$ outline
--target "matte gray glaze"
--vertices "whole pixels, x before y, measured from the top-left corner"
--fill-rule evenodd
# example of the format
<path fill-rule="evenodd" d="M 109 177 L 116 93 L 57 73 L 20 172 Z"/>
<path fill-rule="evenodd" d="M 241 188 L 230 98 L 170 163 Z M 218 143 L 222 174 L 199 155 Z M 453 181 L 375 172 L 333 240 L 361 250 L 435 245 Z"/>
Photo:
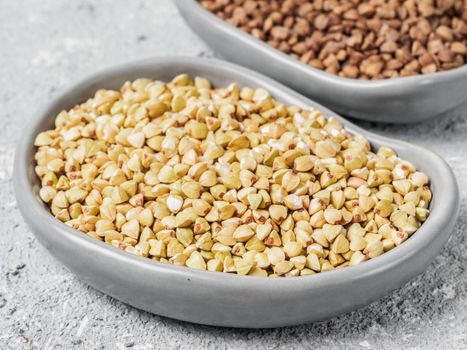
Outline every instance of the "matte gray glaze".
<path fill-rule="evenodd" d="M 457 184 L 451 169 L 440 157 L 420 147 L 372 134 L 357 127 L 327 109 L 272 80 L 250 70 L 221 61 L 196 58 L 155 58 L 113 68 L 95 75 L 72 87 L 38 114 L 36 121 L 27 127 L 16 153 L 14 172 L 14 187 L 19 209 L 40 242 L 59 260 L 88 284 L 130 305 L 161 315 L 192 322 L 211 325 L 255 328 L 284 326 L 326 319 L 370 303 L 402 285 L 424 270 L 449 238 L 457 217 L 459 201 Z M 284 103 L 304 107 L 311 106 L 319 108 L 328 116 L 336 116 L 351 132 L 365 135 L 374 146 L 388 145 L 394 148 L 400 156 L 411 161 L 431 178 L 433 197 L 430 217 L 408 241 L 383 255 L 362 264 L 311 276 L 273 279 L 194 270 L 156 262 L 129 254 L 74 230 L 53 217 L 38 196 L 40 184 L 34 173 L 34 139 L 36 134 L 53 126 L 55 116 L 61 110 L 70 108 L 89 97 L 99 88 L 118 88 L 127 80 L 143 77 L 166 80 L 181 72 L 208 77 L 215 86 L 225 86 L 234 80 L 240 84 L 268 89 L 274 97 Z"/>
<path fill-rule="evenodd" d="M 338 77 L 307 65 L 287 55 L 220 19 L 205 9 L 194 0 L 175 0 L 177 7 L 189 25 L 212 49 L 231 61 L 253 69 L 277 80 L 343 115 L 371 121 L 395 123 L 412 123 L 431 118 L 456 107 L 467 99 L 467 65 L 453 70 L 433 74 L 374 81 L 368 81 Z"/>

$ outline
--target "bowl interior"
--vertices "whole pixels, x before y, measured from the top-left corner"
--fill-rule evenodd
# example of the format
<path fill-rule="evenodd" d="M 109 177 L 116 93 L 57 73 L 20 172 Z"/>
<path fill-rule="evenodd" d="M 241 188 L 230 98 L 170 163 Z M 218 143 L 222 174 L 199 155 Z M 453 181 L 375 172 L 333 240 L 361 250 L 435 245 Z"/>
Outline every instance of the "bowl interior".
<path fill-rule="evenodd" d="M 187 58 L 176 58 L 162 59 L 161 58 L 142 61 L 110 69 L 95 75 L 72 87 L 47 107 L 29 128 L 21 143 L 16 161 L 15 172 L 20 177 L 28 176 L 23 183 L 27 185 L 28 199 L 35 197 L 33 205 L 42 207 L 41 214 L 53 219 L 46 206 L 39 198 L 40 183 L 34 172 L 34 157 L 35 149 L 33 141 L 37 133 L 53 127 L 55 117 L 60 110 L 68 109 L 92 96 L 100 88 L 109 88 L 118 89 L 125 81 L 143 77 L 160 80 L 169 81 L 177 74 L 186 73 L 193 77 L 200 76 L 207 78 L 217 87 L 225 86 L 235 81 L 241 86 L 264 87 L 277 99 L 285 104 L 294 105 L 306 108 L 311 106 L 320 109 L 326 116 L 338 118 L 350 132 L 364 135 L 371 143 L 374 148 L 383 145 L 391 147 L 403 158 L 413 162 L 417 168 L 426 173 L 431 179 L 431 188 L 434 194 L 430 209 L 432 213 L 422 227 L 400 246 L 376 258 L 359 265 L 309 277 L 318 279 L 322 275 L 330 276 L 339 274 L 351 276 L 347 270 L 364 272 L 372 268 L 382 268 L 394 262 L 394 255 L 410 255 L 430 244 L 429 238 L 439 233 L 448 218 L 455 219 L 458 203 L 456 182 L 449 167 L 436 155 L 419 147 L 373 134 L 361 129 L 324 107 L 261 75 L 238 66 L 215 60 Z M 77 231 L 73 230 L 84 238 L 129 256 L 131 255 L 95 240 Z M 175 269 L 179 267 L 153 262 L 148 259 L 131 256 L 131 258 L 142 259 L 151 264 L 164 265 L 164 268 Z M 197 275 L 211 272 L 199 271 L 191 271 L 192 274 Z M 256 279 L 253 277 L 236 276 L 234 278 Z M 216 274 L 225 276 L 221 278 L 231 278 L 230 274 Z M 70 231 L 69 227 L 59 222 Z"/>
<path fill-rule="evenodd" d="M 420 86 L 431 83 L 434 77 L 442 80 L 455 78 L 462 74 L 467 74 L 467 64 L 453 69 L 429 74 L 422 74 L 411 76 L 391 78 L 392 79 L 370 80 L 353 79 L 332 74 L 302 62 L 279 50 L 274 48 L 265 42 L 257 38 L 245 31 L 225 21 L 206 9 L 196 0 L 175 0 L 177 7 L 185 14 L 189 11 L 194 11 L 208 22 L 215 23 L 217 28 L 222 27 L 227 32 L 235 33 L 238 38 L 255 43 L 256 48 L 262 51 L 269 51 L 280 57 L 282 62 L 288 62 L 303 71 L 318 76 L 323 80 L 339 82 L 339 84 L 354 87 L 363 88 L 368 93 L 375 89 L 381 88 L 398 87 L 403 89 L 407 89 L 405 85 L 416 82 L 420 84 Z"/>

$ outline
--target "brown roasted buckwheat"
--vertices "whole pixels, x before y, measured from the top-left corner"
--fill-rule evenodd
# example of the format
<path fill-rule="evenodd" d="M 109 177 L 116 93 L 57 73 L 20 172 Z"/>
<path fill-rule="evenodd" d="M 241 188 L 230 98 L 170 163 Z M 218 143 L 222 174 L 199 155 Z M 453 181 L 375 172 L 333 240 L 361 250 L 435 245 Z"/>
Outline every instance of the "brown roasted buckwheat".
<path fill-rule="evenodd" d="M 225 88 L 214 89 L 208 80 L 182 74 L 168 83 L 143 79 L 125 83 L 120 91 L 100 90 L 90 99 L 68 111 L 61 111 L 55 119 L 55 129 L 42 132 L 36 137 L 35 171 L 41 181 L 40 196 L 56 218 L 98 240 L 104 241 L 124 251 L 165 263 L 205 270 L 257 276 L 303 276 L 357 264 L 380 255 L 401 244 L 414 233 L 428 216 L 431 197 L 427 176 L 385 146 L 374 152 L 365 137 L 350 134 L 335 118 L 327 118 L 318 110 L 287 106 L 276 100 L 264 89 L 240 88 L 234 83 Z"/>
<path fill-rule="evenodd" d="M 309 1 L 305 0 L 265 1 L 239 0 L 200 0 L 201 5 L 222 19 L 240 28 L 277 49 L 311 66 L 342 77 L 364 79 L 382 79 L 432 73 L 460 67 L 466 63 L 467 55 L 467 0 L 379 0 L 361 1 L 327 0 Z"/>

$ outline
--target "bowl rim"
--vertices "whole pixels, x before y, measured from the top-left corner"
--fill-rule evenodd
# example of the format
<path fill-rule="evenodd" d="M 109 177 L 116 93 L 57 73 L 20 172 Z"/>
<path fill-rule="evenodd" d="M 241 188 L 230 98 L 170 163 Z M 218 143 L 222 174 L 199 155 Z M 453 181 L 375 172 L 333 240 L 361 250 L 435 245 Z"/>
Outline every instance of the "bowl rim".
<path fill-rule="evenodd" d="M 414 84 L 421 86 L 448 81 L 467 75 L 467 63 L 459 67 L 449 70 L 426 74 L 419 74 L 411 76 L 372 80 L 366 80 L 343 77 L 318 69 L 300 61 L 281 51 L 272 47 L 265 42 L 256 38 L 250 34 L 227 22 L 218 17 L 213 13 L 204 8 L 197 0 L 175 0 L 175 3 L 180 12 L 185 12 L 184 8 L 188 8 L 201 16 L 207 21 L 212 23 L 217 29 L 246 43 L 261 51 L 271 57 L 274 57 L 282 63 L 299 70 L 304 73 L 331 84 L 337 84 L 343 87 L 363 89 L 367 93 L 375 92 L 381 89 L 393 90 L 395 88 L 406 90 L 405 86 L 408 84 Z"/>
<path fill-rule="evenodd" d="M 251 290 L 267 286 L 288 289 L 332 285 L 348 282 L 353 283 L 396 267 L 402 262 L 409 260 L 416 254 L 420 254 L 437 239 L 443 244 L 451 236 L 451 230 L 443 230 L 452 220 L 456 220 L 459 208 L 459 193 L 457 183 L 452 170 L 444 160 L 434 153 L 415 145 L 385 137 L 364 130 L 341 117 L 327 108 L 303 96 L 281 84 L 261 74 L 231 63 L 214 59 L 186 57 L 157 57 L 120 64 L 91 75 L 72 85 L 46 105 L 28 125 L 20 140 L 15 154 L 13 183 L 15 195 L 20 211 L 34 233 L 36 224 L 48 227 L 70 243 L 89 251 L 98 253 L 113 259 L 124 261 L 135 268 L 150 270 L 155 273 L 169 273 L 190 279 L 198 279 L 209 284 L 225 283 Z M 177 65 L 197 69 L 203 69 L 212 72 L 234 73 L 252 81 L 259 86 L 263 86 L 273 94 L 280 93 L 303 104 L 318 108 L 328 117 L 336 117 L 350 132 L 360 134 L 368 138 L 370 142 L 385 143 L 398 148 L 408 148 L 430 158 L 430 166 L 434 167 L 436 187 L 432 186 L 433 197 L 438 203 L 437 207 L 423 224 L 409 239 L 399 246 L 377 257 L 358 265 L 297 278 L 270 278 L 205 271 L 162 263 L 128 253 L 70 227 L 57 219 L 51 214 L 34 191 L 34 185 L 30 182 L 31 176 L 36 179 L 36 174 L 31 174 L 31 164 L 35 149 L 34 140 L 37 133 L 46 129 L 45 124 L 55 118 L 59 104 L 70 99 L 70 107 L 80 101 L 73 101 L 73 95 L 79 91 L 87 89 L 97 80 L 116 78 L 126 80 L 125 76 L 143 68 L 156 70 Z"/>

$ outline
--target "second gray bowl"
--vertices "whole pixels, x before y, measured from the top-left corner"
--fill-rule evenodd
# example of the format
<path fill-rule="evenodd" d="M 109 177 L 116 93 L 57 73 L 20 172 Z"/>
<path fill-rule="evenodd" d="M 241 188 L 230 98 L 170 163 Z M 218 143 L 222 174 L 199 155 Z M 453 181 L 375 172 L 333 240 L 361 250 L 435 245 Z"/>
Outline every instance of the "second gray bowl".
<path fill-rule="evenodd" d="M 47 105 L 27 127 L 16 152 L 14 174 L 14 189 L 20 211 L 40 242 L 59 260 L 84 281 L 99 290 L 133 306 L 161 315 L 192 322 L 211 325 L 255 328 L 284 326 L 326 319 L 368 304 L 402 285 L 426 269 L 450 236 L 456 220 L 459 204 L 457 184 L 449 166 L 435 154 L 417 146 L 372 134 L 357 127 L 325 108 L 266 77 L 238 66 L 217 60 L 169 57 L 141 61 L 113 68 L 95 75 L 72 87 Z M 310 276 L 283 278 L 266 278 L 197 270 L 158 262 L 131 254 L 94 239 L 66 225 L 51 215 L 48 208 L 39 198 L 40 182 L 34 172 L 34 139 L 38 133 L 53 127 L 56 115 L 62 110 L 66 110 L 85 100 L 100 88 L 118 89 L 125 81 L 143 77 L 168 81 L 180 73 L 206 77 L 217 87 L 224 87 L 235 81 L 241 86 L 262 87 L 268 89 L 275 98 L 284 103 L 304 108 L 317 107 L 327 116 L 335 116 L 350 132 L 365 136 L 375 148 L 384 145 L 392 147 L 402 158 L 409 160 L 430 177 L 433 196 L 428 219 L 406 242 L 384 254 L 361 264 Z"/>
<path fill-rule="evenodd" d="M 373 81 L 343 78 L 309 66 L 289 56 L 220 19 L 205 9 L 195 0 L 175 0 L 178 9 L 189 25 L 212 49 L 231 61 L 245 66 L 267 75 L 345 116 L 349 116 L 365 120 L 393 123 L 413 123 L 432 118 L 458 106 L 467 100 L 467 65 L 448 71 L 425 75 Z"/>

